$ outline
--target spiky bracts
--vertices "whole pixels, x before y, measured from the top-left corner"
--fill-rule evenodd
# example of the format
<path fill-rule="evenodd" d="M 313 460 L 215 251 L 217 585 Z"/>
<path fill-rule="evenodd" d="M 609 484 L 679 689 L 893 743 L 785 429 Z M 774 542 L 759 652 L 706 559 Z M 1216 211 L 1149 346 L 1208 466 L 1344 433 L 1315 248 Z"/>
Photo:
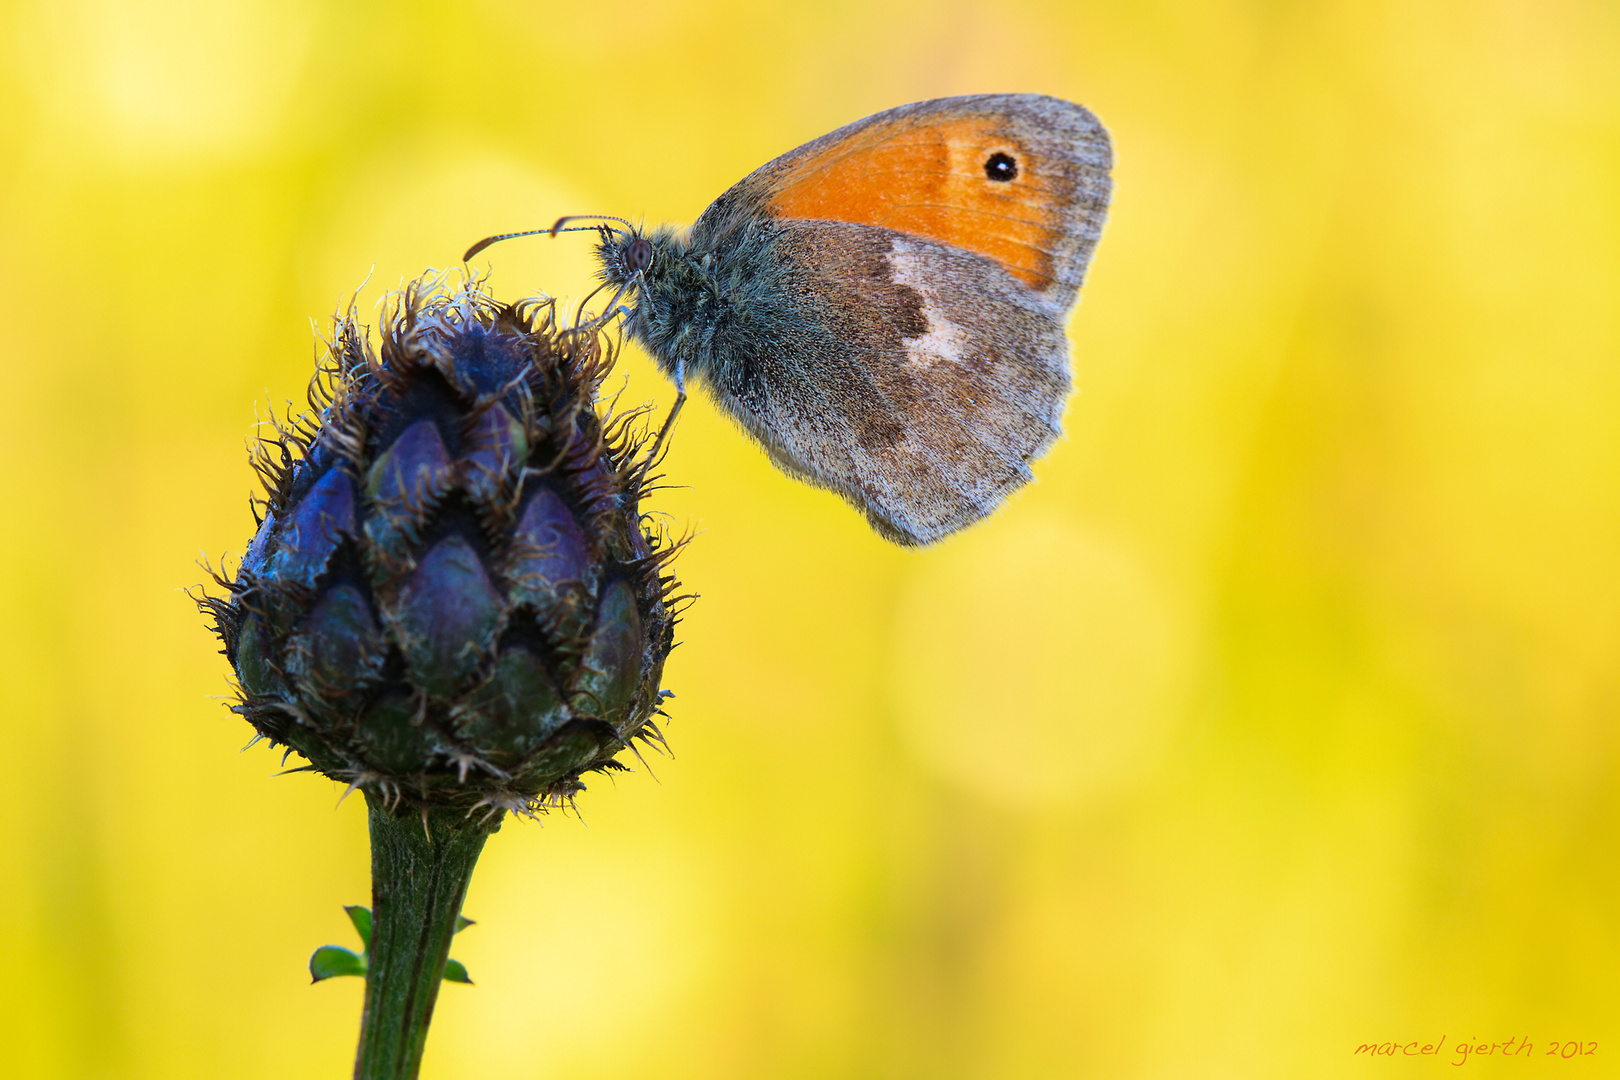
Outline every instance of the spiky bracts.
<path fill-rule="evenodd" d="M 528 812 L 571 799 L 586 772 L 622 767 L 614 757 L 637 739 L 659 742 L 660 676 L 677 618 L 667 563 L 679 546 L 644 526 L 639 506 L 648 481 L 639 411 L 605 421 L 597 412 L 599 389 L 612 363 L 611 343 L 595 330 L 559 326 L 550 300 L 502 306 L 470 284 L 452 292 L 429 280 L 393 297 L 376 349 L 351 313 L 338 321 L 310 389 L 311 414 L 257 441 L 253 457 L 268 494 L 257 506 L 260 525 L 224 597 L 201 597 L 238 677 L 240 712 L 261 736 L 305 756 L 311 768 L 393 804 L 483 813 Z"/>

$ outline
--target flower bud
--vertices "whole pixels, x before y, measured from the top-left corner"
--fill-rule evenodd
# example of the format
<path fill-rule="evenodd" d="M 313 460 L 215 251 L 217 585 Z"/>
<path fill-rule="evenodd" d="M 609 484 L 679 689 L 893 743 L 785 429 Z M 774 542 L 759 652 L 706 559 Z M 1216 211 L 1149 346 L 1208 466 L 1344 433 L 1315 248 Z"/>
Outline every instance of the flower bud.
<path fill-rule="evenodd" d="M 667 563 L 679 546 L 644 528 L 640 506 L 650 462 L 630 428 L 642 413 L 604 420 L 596 410 L 600 385 L 612 363 L 610 345 L 595 328 L 558 328 L 553 301 L 501 306 L 471 284 L 453 293 L 421 281 L 395 297 L 376 349 L 351 314 L 340 320 L 309 392 L 314 414 L 257 441 L 254 463 L 267 487 L 258 529 L 224 597 L 202 597 L 237 675 L 240 697 L 234 708 L 264 737 L 306 757 L 310 768 L 398 805 L 526 814 L 571 798 L 585 772 L 624 767 L 614 758 L 636 738 L 659 742 L 660 678 L 675 623 Z"/>

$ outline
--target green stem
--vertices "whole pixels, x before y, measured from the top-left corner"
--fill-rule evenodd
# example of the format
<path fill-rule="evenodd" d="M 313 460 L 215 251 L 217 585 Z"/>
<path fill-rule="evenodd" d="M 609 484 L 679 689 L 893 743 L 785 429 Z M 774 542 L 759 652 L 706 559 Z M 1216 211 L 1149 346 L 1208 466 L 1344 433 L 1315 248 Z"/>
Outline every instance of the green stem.
<path fill-rule="evenodd" d="M 499 828 L 499 817 L 486 827 L 468 822 L 459 811 L 431 810 L 425 822 L 419 810 L 406 810 L 397 817 L 367 792 L 372 857 L 373 901 L 364 1010 L 354 1080 L 414 1080 L 418 1074 L 428 1029 L 457 920 L 475 864 L 490 833 Z"/>

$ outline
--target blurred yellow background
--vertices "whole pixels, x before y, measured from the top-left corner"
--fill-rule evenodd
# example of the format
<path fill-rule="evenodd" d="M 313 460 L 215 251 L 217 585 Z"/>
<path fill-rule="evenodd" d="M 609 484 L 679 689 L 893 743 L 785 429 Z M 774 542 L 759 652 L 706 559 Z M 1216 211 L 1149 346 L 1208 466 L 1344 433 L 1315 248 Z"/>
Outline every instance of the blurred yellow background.
<path fill-rule="evenodd" d="M 668 669 L 676 758 L 591 788 L 573 817 L 508 824 L 486 849 L 455 950 L 478 983 L 442 994 L 424 1077 L 1326 1078 L 1448 1070 L 1456 1043 L 1530 1038 L 1534 1057 L 1467 1063 L 1502 1075 L 1619 1076 L 1620 830 L 1620 8 L 1607 0 L 810 3 L 329 3 L 318 0 L 36 0 L 0 12 L 0 789 L 0 1072 L 11 1078 L 347 1077 L 361 1002 L 357 979 L 307 986 L 306 957 L 322 943 L 355 944 L 340 906 L 369 898 L 363 805 L 308 775 L 268 780 L 278 763 L 223 706 L 227 665 L 181 588 L 202 579 L 195 558 L 242 552 L 252 528 L 244 437 L 267 404 L 302 399 L 320 324 L 365 280 L 360 308 L 483 235 L 590 211 L 689 223 L 724 187 L 781 151 L 883 107 L 945 94 L 1030 89 L 1084 102 L 1112 129 L 1118 160 L 1114 208 L 1071 331 L 1077 384 L 1063 440 L 999 517 L 927 552 L 890 548 L 840 501 L 785 479 L 701 398 L 683 413 L 659 507 L 698 535 L 678 566 L 699 600 Z M 586 291 L 587 241 L 514 240 L 484 255 L 501 296 Z M 1357 1044 L 1444 1037 L 1446 1056 L 1369 1062 Z M 628 355 L 626 401 L 672 398 L 645 356 Z M 1547 1057 L 1551 1040 L 1597 1042 L 1597 1055 Z"/>

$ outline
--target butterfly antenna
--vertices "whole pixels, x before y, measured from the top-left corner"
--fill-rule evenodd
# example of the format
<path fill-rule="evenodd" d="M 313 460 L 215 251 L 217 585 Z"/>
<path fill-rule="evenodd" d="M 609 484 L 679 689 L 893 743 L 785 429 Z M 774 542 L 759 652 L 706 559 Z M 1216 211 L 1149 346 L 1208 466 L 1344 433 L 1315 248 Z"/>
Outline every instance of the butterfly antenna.
<path fill-rule="evenodd" d="M 549 231 L 553 236 L 562 231 L 569 231 L 562 229 L 564 225 L 572 221 L 589 219 L 618 222 L 625 226 L 626 230 L 634 233 L 636 230 L 634 225 L 626 219 L 610 215 L 588 214 L 564 216 L 558 219 Z"/>
<path fill-rule="evenodd" d="M 598 226 L 585 226 L 574 228 L 562 228 L 566 222 L 583 218 L 598 218 L 622 222 L 633 231 L 633 226 L 623 219 L 604 215 L 574 215 L 559 219 L 551 228 L 529 230 L 489 236 L 481 240 L 468 249 L 463 256 L 463 262 L 469 261 L 480 252 L 495 243 L 514 238 L 544 234 L 554 237 L 560 232 L 583 231 L 592 231 Z"/>
<path fill-rule="evenodd" d="M 480 252 L 497 242 L 514 238 L 552 232 L 552 230 L 544 229 L 537 229 L 489 236 L 481 240 L 469 248 L 463 255 L 463 262 L 468 262 Z"/>

